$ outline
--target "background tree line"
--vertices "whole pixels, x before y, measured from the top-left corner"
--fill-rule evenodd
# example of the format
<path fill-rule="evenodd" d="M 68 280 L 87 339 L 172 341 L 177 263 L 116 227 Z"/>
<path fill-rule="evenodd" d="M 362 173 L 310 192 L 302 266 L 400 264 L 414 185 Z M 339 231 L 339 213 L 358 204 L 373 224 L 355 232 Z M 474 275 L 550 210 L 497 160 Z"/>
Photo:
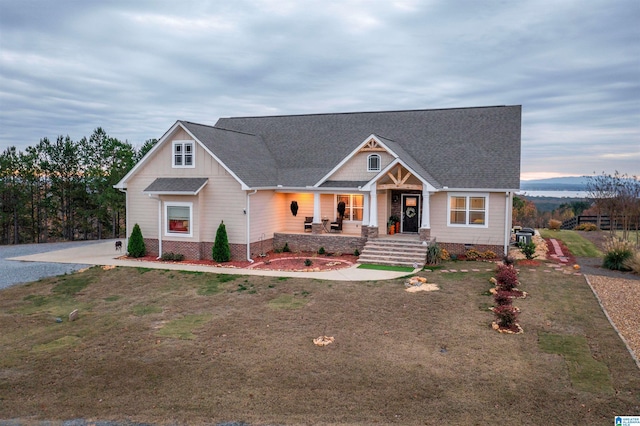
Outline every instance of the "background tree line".
<path fill-rule="evenodd" d="M 621 227 L 625 238 L 628 231 L 637 230 L 640 216 L 640 179 L 636 176 L 631 176 L 616 172 L 612 174 L 603 174 L 590 177 L 587 184 L 587 198 L 583 200 L 573 200 L 560 204 L 557 208 L 550 211 L 539 211 L 533 199 L 522 196 L 515 196 L 513 200 L 513 221 L 515 225 L 537 228 L 545 228 L 551 219 L 563 221 L 579 215 L 609 216 L 612 220 L 612 233 L 617 224 Z"/>
<path fill-rule="evenodd" d="M 97 128 L 89 138 L 84 137 L 77 142 L 68 137 L 59 136 L 54 142 L 44 137 L 37 145 L 28 147 L 23 153 L 13 146 L 6 149 L 0 154 L 0 244 L 14 244 L 87 239 L 117 238 L 122 236 L 125 229 L 125 194 L 113 187 L 158 140 L 150 139 L 137 151 L 131 144 L 109 136 L 102 128 Z"/>

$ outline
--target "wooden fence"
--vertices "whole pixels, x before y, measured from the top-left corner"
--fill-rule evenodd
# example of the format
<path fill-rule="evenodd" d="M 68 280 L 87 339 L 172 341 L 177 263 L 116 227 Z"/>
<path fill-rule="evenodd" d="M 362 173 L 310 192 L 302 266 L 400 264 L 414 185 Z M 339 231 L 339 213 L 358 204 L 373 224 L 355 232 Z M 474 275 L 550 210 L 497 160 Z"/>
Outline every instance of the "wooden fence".
<path fill-rule="evenodd" d="M 617 216 L 611 217 L 607 215 L 583 215 L 579 216 L 575 216 L 562 222 L 561 228 L 570 230 L 575 228 L 581 224 L 595 224 L 598 229 L 603 230 L 611 230 L 612 228 L 618 230 L 622 230 L 625 222 L 623 216 Z M 640 217 L 632 217 L 627 219 L 628 221 L 628 230 L 638 230 L 639 222 Z"/>

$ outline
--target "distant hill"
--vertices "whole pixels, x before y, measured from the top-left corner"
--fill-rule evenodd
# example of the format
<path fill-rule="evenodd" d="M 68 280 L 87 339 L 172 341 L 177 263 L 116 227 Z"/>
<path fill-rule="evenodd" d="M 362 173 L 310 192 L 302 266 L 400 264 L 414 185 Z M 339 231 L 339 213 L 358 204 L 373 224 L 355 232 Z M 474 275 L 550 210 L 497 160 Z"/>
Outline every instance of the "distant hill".
<path fill-rule="evenodd" d="M 521 190 L 540 191 L 587 191 L 587 187 L 590 177 L 586 176 L 582 176 L 580 177 L 563 177 L 535 180 L 521 181 L 520 188 Z"/>

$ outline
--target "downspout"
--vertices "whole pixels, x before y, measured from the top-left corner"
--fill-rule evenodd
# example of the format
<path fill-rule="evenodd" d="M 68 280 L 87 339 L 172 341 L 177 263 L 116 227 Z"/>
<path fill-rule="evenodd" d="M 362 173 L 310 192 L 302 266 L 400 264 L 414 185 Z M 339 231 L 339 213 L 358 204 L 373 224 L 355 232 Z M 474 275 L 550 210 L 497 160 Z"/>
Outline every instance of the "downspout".
<path fill-rule="evenodd" d="M 246 253 L 247 261 L 253 264 L 254 260 L 251 257 L 251 251 L 250 246 L 251 242 L 250 223 L 250 196 L 256 194 L 258 190 L 254 190 L 251 193 L 247 192 L 246 211 L 245 210 L 246 218 L 246 228 L 247 236 Z"/>
<path fill-rule="evenodd" d="M 510 239 L 512 215 L 511 207 L 513 203 L 512 199 L 513 193 L 509 191 L 505 194 L 506 199 L 505 206 L 505 219 L 504 242 L 504 255 L 507 256 L 508 254 Z"/>
<path fill-rule="evenodd" d="M 150 198 L 154 198 L 158 200 L 158 239 L 159 251 L 158 255 L 157 260 L 161 259 L 162 255 L 162 203 L 160 197 L 158 196 L 153 197 L 150 193 L 149 196 Z"/>

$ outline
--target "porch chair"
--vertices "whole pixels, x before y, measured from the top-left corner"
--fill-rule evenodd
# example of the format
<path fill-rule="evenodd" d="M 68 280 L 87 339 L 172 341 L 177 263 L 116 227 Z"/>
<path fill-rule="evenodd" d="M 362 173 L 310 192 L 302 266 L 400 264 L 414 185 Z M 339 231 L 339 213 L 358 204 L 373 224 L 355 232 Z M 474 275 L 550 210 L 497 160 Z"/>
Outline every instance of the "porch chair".
<path fill-rule="evenodd" d="M 313 217 L 305 217 L 304 226 L 304 231 L 306 232 L 307 230 L 311 232 L 312 231 L 312 227 Z"/>
<path fill-rule="evenodd" d="M 342 228 L 343 218 L 339 216 L 336 220 L 335 222 L 331 222 L 330 227 L 330 231 L 333 232 L 342 232 Z"/>

